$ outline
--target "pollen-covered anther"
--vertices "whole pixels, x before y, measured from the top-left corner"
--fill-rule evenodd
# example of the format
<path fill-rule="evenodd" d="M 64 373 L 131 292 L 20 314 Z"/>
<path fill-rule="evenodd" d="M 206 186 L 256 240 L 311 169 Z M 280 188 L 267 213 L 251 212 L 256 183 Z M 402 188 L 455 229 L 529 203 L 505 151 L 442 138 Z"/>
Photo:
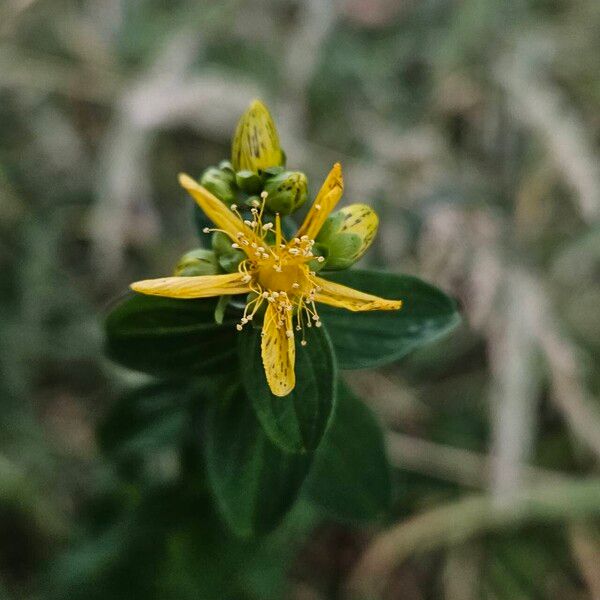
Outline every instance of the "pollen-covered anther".
<path fill-rule="evenodd" d="M 300 288 L 300 284 L 296 282 L 295 281 L 292 285 L 293 288 L 296 289 Z"/>
<path fill-rule="evenodd" d="M 233 211 L 237 210 L 237 203 L 236 205 L 235 203 L 230 205 L 230 209 Z"/>
<path fill-rule="evenodd" d="M 237 331 L 242 331 L 243 327 L 241 324 L 237 324 L 236 327 Z"/>
<path fill-rule="evenodd" d="M 314 204 L 314 207 L 316 211 L 322 210 L 320 209 L 322 208 L 320 204 Z"/>
<path fill-rule="evenodd" d="M 206 234 L 210 233 L 211 229 L 208 227 L 204 227 L 202 231 Z"/>
<path fill-rule="evenodd" d="M 273 224 L 272 222 L 268 222 L 264 224 L 263 227 L 264 230 L 269 230 L 273 228 Z"/>
<path fill-rule="evenodd" d="M 289 339 L 293 338 L 294 335 L 293 330 L 287 330 L 286 333 L 286 337 Z"/>
<path fill-rule="evenodd" d="M 249 275 L 244 275 L 242 278 L 242 282 L 245 283 L 247 283 L 251 281 L 252 277 Z"/>
<path fill-rule="evenodd" d="M 231 247 L 235 249 L 239 249 L 240 247 L 240 245 L 239 244 L 234 242 L 234 243 L 231 244 Z"/>
<path fill-rule="evenodd" d="M 325 258 L 323 256 L 319 256 L 318 258 L 317 256 L 317 260 L 319 263 L 323 263 L 325 260 Z"/>
<path fill-rule="evenodd" d="M 307 341 L 305 340 L 301 340 L 301 346 L 305 346 L 307 345 Z"/>

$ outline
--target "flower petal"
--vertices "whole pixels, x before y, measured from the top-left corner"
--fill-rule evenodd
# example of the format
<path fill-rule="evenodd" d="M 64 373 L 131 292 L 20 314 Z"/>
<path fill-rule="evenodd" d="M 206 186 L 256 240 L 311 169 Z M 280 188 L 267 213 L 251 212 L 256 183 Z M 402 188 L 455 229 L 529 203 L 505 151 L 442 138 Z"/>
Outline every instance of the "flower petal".
<path fill-rule="evenodd" d="M 306 235 L 311 239 L 315 239 L 325 221 L 342 196 L 343 190 L 343 181 L 341 165 L 337 162 L 331 170 L 321 188 L 303 223 L 295 236 L 299 237 Z"/>
<path fill-rule="evenodd" d="M 293 335 L 289 336 L 288 331 L 293 331 L 292 322 L 292 311 L 278 310 L 275 304 L 269 303 L 264 316 L 263 333 L 261 345 L 262 360 L 268 384 L 272 393 L 277 396 L 285 396 L 291 392 L 295 385 L 295 374 L 294 370 L 295 358 L 295 345 Z"/>
<path fill-rule="evenodd" d="M 139 281 L 130 285 L 131 289 L 139 293 L 174 298 L 186 299 L 201 298 L 248 293 L 250 289 L 247 283 L 243 281 L 244 275 L 240 273 L 204 276 L 178 277 L 168 277 Z"/>
<path fill-rule="evenodd" d="M 259 246 L 261 241 L 251 229 L 245 224 L 221 201 L 209 191 L 199 184 L 186 174 L 182 173 L 179 176 L 179 183 L 187 190 L 210 220 L 226 233 L 235 241 L 237 237 L 238 232 L 242 232 L 251 243 L 255 241 Z"/>
<path fill-rule="evenodd" d="M 315 296 L 315 301 L 332 306 L 346 309 L 355 312 L 378 310 L 396 310 L 400 309 L 402 305 L 402 301 L 398 300 L 389 300 L 365 293 L 343 285 L 329 281 L 319 277 L 314 277 L 313 280 L 321 289 Z"/>

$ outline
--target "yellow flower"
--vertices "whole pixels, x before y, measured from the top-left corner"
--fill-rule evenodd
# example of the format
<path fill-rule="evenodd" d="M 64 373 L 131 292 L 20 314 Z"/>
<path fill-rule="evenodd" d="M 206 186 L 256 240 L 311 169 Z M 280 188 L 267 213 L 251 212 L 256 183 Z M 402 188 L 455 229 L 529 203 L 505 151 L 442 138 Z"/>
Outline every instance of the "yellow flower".
<path fill-rule="evenodd" d="M 274 396 L 286 396 L 295 387 L 295 331 L 302 333 L 301 346 L 306 344 L 303 332 L 305 327 L 321 326 L 315 302 L 354 311 L 393 310 L 401 308 L 401 301 L 383 299 L 327 280 L 318 276 L 309 266 L 312 261 L 323 261 L 323 257 L 316 257 L 312 251 L 316 236 L 342 195 L 343 185 L 341 166 L 337 163 L 330 172 L 295 237 L 287 241 L 282 235 L 279 215 L 275 214 L 275 223 L 266 221 L 264 210 L 266 192 L 252 209 L 252 220 L 243 220 L 235 205 L 228 207 L 207 190 L 184 173 L 179 176 L 180 182 L 220 231 L 228 235 L 234 247 L 244 251 L 246 258 L 241 262 L 237 273 L 186 277 L 170 277 L 136 282 L 130 286 L 134 291 L 145 294 L 187 299 L 242 294 L 251 294 L 237 329 L 240 330 L 253 319 L 261 307 L 266 306 L 262 328 L 261 354 L 268 384 Z M 207 233 L 216 229 L 205 228 Z"/>

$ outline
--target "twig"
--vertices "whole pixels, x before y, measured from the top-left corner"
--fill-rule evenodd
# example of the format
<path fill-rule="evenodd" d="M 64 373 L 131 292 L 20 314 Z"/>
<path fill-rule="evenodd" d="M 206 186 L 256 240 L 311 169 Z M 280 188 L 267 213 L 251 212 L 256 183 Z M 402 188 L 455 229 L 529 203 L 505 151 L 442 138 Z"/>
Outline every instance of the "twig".
<path fill-rule="evenodd" d="M 349 578 L 349 598 L 375 598 L 383 591 L 392 571 L 413 554 L 456 545 L 486 532 L 517 528 L 525 524 L 591 518 L 600 515 L 600 479 L 592 479 L 537 486 L 520 490 L 513 495 L 513 502 L 510 506 L 495 502 L 491 496 L 472 496 L 428 511 L 396 525 L 376 537 L 366 549 Z"/>
<path fill-rule="evenodd" d="M 391 463 L 395 467 L 428 475 L 469 487 L 476 488 L 488 488 L 490 469 L 495 457 L 481 454 L 471 451 L 438 444 L 411 436 L 394 432 L 386 432 L 386 440 L 388 452 Z M 561 483 L 567 479 L 567 475 L 528 465 L 522 465 L 522 474 L 528 483 Z"/>

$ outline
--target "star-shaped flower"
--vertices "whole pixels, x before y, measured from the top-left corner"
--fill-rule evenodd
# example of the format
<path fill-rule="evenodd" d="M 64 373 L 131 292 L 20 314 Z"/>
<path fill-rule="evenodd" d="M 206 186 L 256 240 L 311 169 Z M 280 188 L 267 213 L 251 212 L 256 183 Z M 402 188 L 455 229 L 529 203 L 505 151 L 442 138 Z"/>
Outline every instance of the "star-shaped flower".
<path fill-rule="evenodd" d="M 236 273 L 186 277 L 169 277 L 140 281 L 132 284 L 130 288 L 139 293 L 183 299 L 189 299 L 246 294 L 248 298 L 238 330 L 262 314 L 261 308 L 266 307 L 263 315 L 261 353 L 267 381 L 273 395 L 284 396 L 290 393 L 295 385 L 295 334 L 302 335 L 301 346 L 306 344 L 303 333 L 304 327 L 321 327 L 316 302 L 353 311 L 396 310 L 401 308 L 402 301 L 383 299 L 328 280 L 317 275 L 310 265 L 325 260 L 314 252 L 315 239 L 342 195 L 343 185 L 341 166 L 335 163 L 304 220 L 293 239 L 287 240 L 282 236 L 280 216 L 276 214 L 273 222 L 267 220 L 265 209 L 266 192 L 251 210 L 252 218 L 244 220 L 235 205 L 227 206 L 204 187 L 185 174 L 178 176 L 181 183 L 216 227 L 205 231 L 221 231 L 229 237 L 233 248 L 239 248 L 246 254 Z M 361 226 L 359 221 L 353 227 Z"/>

